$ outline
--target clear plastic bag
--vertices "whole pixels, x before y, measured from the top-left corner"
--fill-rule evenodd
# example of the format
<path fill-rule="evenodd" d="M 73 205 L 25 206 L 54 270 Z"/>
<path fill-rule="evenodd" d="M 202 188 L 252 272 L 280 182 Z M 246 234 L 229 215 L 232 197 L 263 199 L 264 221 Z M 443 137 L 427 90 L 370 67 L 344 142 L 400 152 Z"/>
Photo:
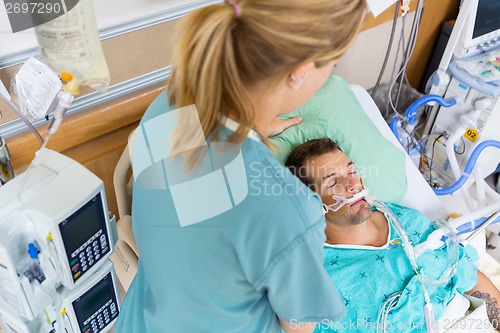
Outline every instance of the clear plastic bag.
<path fill-rule="evenodd" d="M 397 85 L 394 86 L 391 93 L 391 97 L 393 105 L 398 113 L 402 115 L 405 112 L 409 105 L 419 98 L 423 96 L 422 94 L 408 84 L 402 83 L 398 99 Z M 372 97 L 376 104 L 379 109 L 386 120 L 393 115 L 393 109 L 390 102 L 389 97 L 390 84 L 381 84 L 377 90 L 374 96 Z M 395 102 L 397 99 L 397 103 Z"/>
<path fill-rule="evenodd" d="M 107 90 L 110 82 L 110 76 L 99 37 L 92 0 L 80 0 L 77 5 L 65 14 L 44 24 L 35 27 L 36 35 L 44 61 L 59 74 L 62 80 L 66 81 L 65 90 L 73 94 L 78 94 L 80 85 L 90 87 L 101 92 Z"/>
<path fill-rule="evenodd" d="M 31 56 L 13 76 L 11 80 L 11 91 L 14 103 L 18 105 L 20 117 L 24 116 L 30 121 L 41 119 L 51 113 L 57 102 L 57 97 L 62 88 L 62 84 L 58 76 L 45 64 Z"/>

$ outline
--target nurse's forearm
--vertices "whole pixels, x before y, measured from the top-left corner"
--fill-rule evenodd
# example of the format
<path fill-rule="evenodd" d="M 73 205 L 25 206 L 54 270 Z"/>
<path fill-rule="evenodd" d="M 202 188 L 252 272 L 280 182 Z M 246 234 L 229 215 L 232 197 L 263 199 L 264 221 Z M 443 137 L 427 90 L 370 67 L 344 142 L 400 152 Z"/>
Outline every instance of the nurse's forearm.
<path fill-rule="evenodd" d="M 290 323 L 279 319 L 280 324 L 282 329 L 287 333 L 312 333 L 314 330 L 316 322 L 304 322 L 306 323 L 300 322 Z"/>

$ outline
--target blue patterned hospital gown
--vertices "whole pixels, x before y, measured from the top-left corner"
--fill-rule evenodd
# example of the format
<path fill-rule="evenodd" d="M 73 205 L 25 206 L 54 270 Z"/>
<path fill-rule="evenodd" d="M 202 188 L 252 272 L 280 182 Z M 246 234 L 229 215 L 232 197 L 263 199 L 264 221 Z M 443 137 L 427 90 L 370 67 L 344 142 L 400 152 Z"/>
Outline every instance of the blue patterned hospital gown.
<path fill-rule="evenodd" d="M 351 246 L 341 245 L 324 247 L 325 255 L 324 266 L 344 301 L 348 313 L 341 322 L 322 322 L 317 324 L 315 332 L 376 332 L 378 314 L 384 302 L 395 292 L 403 292 L 396 306 L 390 313 L 386 326 L 388 332 L 426 332 L 422 286 L 415 276 L 402 246 L 391 244 L 400 240 L 398 234 L 391 225 L 388 243 L 382 247 L 364 246 Z M 454 296 L 456 291 L 462 293 L 473 288 L 477 282 L 477 275 L 474 263 L 478 258 L 475 250 L 471 246 L 464 247 L 460 246 L 460 257 L 456 275 L 447 283 L 440 286 L 426 286 L 433 304 L 436 320 L 442 316 L 445 308 Z M 436 228 L 427 217 L 413 209 L 394 204 L 386 203 L 387 207 L 400 219 L 413 245 L 420 243 Z M 435 251 L 427 251 L 416 261 L 426 274 L 436 278 L 442 274 L 447 264 L 447 250 L 440 249 Z"/>

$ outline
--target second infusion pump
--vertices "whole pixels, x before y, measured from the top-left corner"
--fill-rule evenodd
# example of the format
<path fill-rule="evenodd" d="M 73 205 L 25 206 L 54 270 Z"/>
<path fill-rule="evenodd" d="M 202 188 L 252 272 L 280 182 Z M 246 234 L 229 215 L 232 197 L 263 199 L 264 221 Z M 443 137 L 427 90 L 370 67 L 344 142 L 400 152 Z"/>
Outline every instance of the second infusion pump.
<path fill-rule="evenodd" d="M 109 215 L 102 181 L 84 167 L 61 154 L 46 149 L 39 152 L 35 164 L 26 172 L 0 188 L 0 201 L 2 205 L 0 212 L 0 324 L 7 333 L 16 332 L 69 332 L 95 333 L 107 331 L 117 318 L 119 310 L 117 282 L 112 265 L 108 259 L 116 242 L 116 222 Z"/>

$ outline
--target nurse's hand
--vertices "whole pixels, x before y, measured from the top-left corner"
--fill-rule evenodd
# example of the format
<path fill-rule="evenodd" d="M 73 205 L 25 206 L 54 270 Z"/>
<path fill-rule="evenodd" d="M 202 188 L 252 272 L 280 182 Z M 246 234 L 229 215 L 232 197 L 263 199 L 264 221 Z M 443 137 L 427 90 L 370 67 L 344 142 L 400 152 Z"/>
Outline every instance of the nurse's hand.
<path fill-rule="evenodd" d="M 268 137 L 280 134 L 282 132 L 286 129 L 292 126 L 294 126 L 302 122 L 302 118 L 299 116 L 285 120 L 283 120 L 277 117 L 275 118 L 264 134 Z"/>

